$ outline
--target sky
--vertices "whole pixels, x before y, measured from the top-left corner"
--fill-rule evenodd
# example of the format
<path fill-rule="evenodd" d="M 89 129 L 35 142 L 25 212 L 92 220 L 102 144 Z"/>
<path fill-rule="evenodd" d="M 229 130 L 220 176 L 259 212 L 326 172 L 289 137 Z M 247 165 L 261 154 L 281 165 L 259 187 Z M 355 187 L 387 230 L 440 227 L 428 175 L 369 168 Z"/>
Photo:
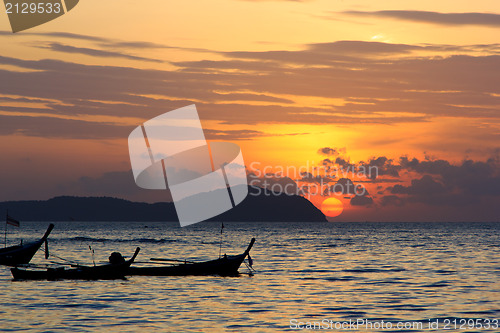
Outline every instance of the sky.
<path fill-rule="evenodd" d="M 149 202 L 168 200 L 163 192 L 140 190 L 133 182 L 126 138 L 135 127 L 152 117 L 195 103 L 209 141 L 231 141 L 240 145 L 250 176 L 264 178 L 264 169 L 271 183 L 295 183 L 300 192 L 319 208 L 325 199 L 333 196 L 342 202 L 342 213 L 330 221 L 500 221 L 500 5 L 497 0 L 459 1 L 416 1 L 306 0 L 302 1 L 198 0 L 174 1 L 162 0 L 85 0 L 64 16 L 40 26 L 13 35 L 5 12 L 0 14 L 0 200 L 42 200 L 61 195 L 110 196 Z M 362 195 L 348 190 L 323 192 L 336 184 L 345 185 L 351 182 L 364 188 Z M 378 167 L 376 178 L 358 174 L 360 168 Z M 312 187 L 323 189 L 313 194 Z"/>

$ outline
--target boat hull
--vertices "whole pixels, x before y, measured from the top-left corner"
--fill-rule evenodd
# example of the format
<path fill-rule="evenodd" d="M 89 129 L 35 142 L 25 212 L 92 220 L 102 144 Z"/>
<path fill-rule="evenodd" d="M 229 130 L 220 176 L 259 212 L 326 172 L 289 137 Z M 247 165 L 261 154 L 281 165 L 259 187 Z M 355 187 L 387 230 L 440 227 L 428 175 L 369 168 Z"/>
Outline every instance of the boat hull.
<path fill-rule="evenodd" d="M 44 236 L 40 240 L 23 245 L 12 246 L 6 248 L 0 249 L 0 265 L 13 266 L 24 264 L 28 264 L 31 260 L 35 254 L 46 240 L 55 225 L 50 224 Z"/>
<path fill-rule="evenodd" d="M 232 256 L 224 256 L 218 259 L 209 261 L 196 263 L 192 262 L 187 262 L 171 266 L 164 266 L 142 267 L 136 266 L 130 267 L 127 271 L 127 276 L 177 276 L 200 275 L 209 275 L 232 276 L 238 275 L 238 269 L 248 255 L 255 241 L 255 238 L 253 238 L 244 253 Z"/>
<path fill-rule="evenodd" d="M 135 253 L 130 260 L 117 264 L 110 264 L 98 266 L 81 266 L 74 268 L 67 269 L 63 267 L 55 268 L 51 268 L 44 270 L 33 270 L 16 268 L 11 268 L 11 272 L 15 280 L 63 280 L 67 279 L 78 280 L 103 280 L 124 279 L 128 269 L 135 259 L 140 249 L 138 247 Z"/>
<path fill-rule="evenodd" d="M 117 279 L 124 279 L 127 267 L 110 267 L 115 265 L 110 265 L 109 267 L 105 266 L 91 267 L 80 267 L 71 269 L 59 268 L 50 268 L 46 270 L 30 270 L 15 268 L 10 269 L 15 280 L 62 280 L 66 279 L 85 280 L 99 280 L 104 279 L 108 280 Z"/>
<path fill-rule="evenodd" d="M 232 276 L 238 275 L 238 270 L 246 256 L 245 254 L 234 256 L 230 256 L 210 261 L 197 263 L 187 263 L 171 266 L 141 267 L 130 267 L 126 274 L 132 276 L 136 275 L 149 276 L 177 276 L 200 275 L 209 275 Z"/>

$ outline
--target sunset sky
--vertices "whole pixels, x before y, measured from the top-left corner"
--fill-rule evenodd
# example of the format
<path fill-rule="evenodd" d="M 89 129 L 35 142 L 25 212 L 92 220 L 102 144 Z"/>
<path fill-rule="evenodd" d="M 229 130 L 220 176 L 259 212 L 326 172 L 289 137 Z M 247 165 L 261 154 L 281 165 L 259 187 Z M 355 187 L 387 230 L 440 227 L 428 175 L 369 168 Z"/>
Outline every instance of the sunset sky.
<path fill-rule="evenodd" d="M 247 166 L 279 168 L 309 166 L 314 177 L 314 167 L 378 166 L 380 175 L 375 179 L 349 179 L 366 187 L 368 194 L 359 198 L 349 192 L 335 196 L 343 202 L 343 213 L 331 221 L 500 221 L 500 3 L 496 0 L 461 1 L 451 0 L 430 1 L 306 0 L 302 1 L 188 0 L 183 1 L 83 0 L 68 14 L 39 27 L 13 34 L 6 13 L 0 15 L 0 201 L 46 199 L 59 195 L 112 196 L 147 202 L 163 200 L 163 193 L 137 189 L 132 176 L 127 145 L 128 134 L 143 121 L 185 105 L 196 104 L 208 140 L 234 141 L 241 146 Z M 321 179 L 302 174 L 285 174 L 301 186 L 317 183 Z M 327 196 L 319 195 L 309 198 L 319 208 Z M 323 179 L 332 186 L 342 177 Z"/>

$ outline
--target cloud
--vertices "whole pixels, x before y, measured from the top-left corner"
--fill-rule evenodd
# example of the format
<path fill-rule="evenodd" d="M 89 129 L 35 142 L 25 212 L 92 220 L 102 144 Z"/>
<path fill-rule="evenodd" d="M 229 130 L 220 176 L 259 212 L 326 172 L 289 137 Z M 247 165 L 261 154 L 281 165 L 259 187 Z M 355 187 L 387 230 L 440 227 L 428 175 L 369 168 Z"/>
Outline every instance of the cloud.
<path fill-rule="evenodd" d="M 346 159 L 341 157 L 337 157 L 334 162 L 344 168 L 354 167 L 354 164 L 352 164 L 347 160 Z"/>
<path fill-rule="evenodd" d="M 387 43 L 379 42 L 369 42 L 351 41 L 347 40 L 345 41 L 341 41 L 322 43 L 308 44 L 309 52 L 323 54 L 341 54 L 347 56 L 360 56 L 382 54 L 404 54 L 424 49 L 425 47 L 416 45 Z"/>
<path fill-rule="evenodd" d="M 432 196 L 441 194 L 445 192 L 446 188 L 440 183 L 436 181 L 429 175 L 426 175 L 419 179 L 413 179 L 410 186 L 405 186 L 397 184 L 392 187 L 391 192 L 393 194 L 408 194 L 418 196 Z"/>
<path fill-rule="evenodd" d="M 353 195 L 357 194 L 358 185 L 355 184 L 351 179 L 345 178 L 339 178 L 335 184 L 330 186 L 326 188 L 325 189 L 323 193 L 324 196 L 328 196 L 337 194 L 348 195 Z"/>
<path fill-rule="evenodd" d="M 313 175 L 312 173 L 308 172 L 301 172 L 300 174 L 301 178 L 297 180 L 298 182 L 313 183 L 321 184 L 321 185 L 330 183 L 335 181 L 333 177 L 318 175 Z"/>
<path fill-rule="evenodd" d="M 49 49 L 53 51 L 60 52 L 77 54 L 81 54 L 95 57 L 114 58 L 124 58 L 124 59 L 141 61 L 161 63 L 164 61 L 156 59 L 135 56 L 124 53 L 94 49 L 90 48 L 76 47 L 59 43 L 52 42 L 44 46 L 39 46 L 40 48 L 44 48 Z"/>
<path fill-rule="evenodd" d="M 460 25 L 473 25 L 495 27 L 500 27 L 500 14 L 488 13 L 445 13 L 426 11 L 391 10 L 385 10 L 383 11 L 375 11 L 371 12 L 363 11 L 345 11 L 341 13 L 345 14 L 360 17 L 391 18 L 415 22 L 421 22 L 434 24 L 455 26 Z"/>
<path fill-rule="evenodd" d="M 369 206 L 373 204 L 373 199 L 367 194 L 363 195 L 354 195 L 350 200 L 350 204 L 354 206 Z"/>
<path fill-rule="evenodd" d="M 224 130 L 208 129 L 204 129 L 205 136 L 209 140 L 221 140 L 228 141 L 247 140 L 251 140 L 260 137 L 283 136 L 289 136 L 306 135 L 310 133 L 296 133 L 276 134 L 253 130 Z"/>
<path fill-rule="evenodd" d="M 441 159 L 433 159 L 428 157 L 424 160 L 403 156 L 395 161 L 384 156 L 372 157 L 366 162 L 362 161 L 354 165 L 353 180 L 346 178 L 341 178 L 333 185 L 328 186 L 324 191 L 323 195 L 327 196 L 337 194 L 358 196 L 364 198 L 351 198 L 351 205 L 369 205 L 375 202 L 383 207 L 390 206 L 402 207 L 407 205 L 422 204 L 440 208 L 447 207 L 465 207 L 486 205 L 492 200 L 497 200 L 500 196 L 500 149 L 496 149 L 496 154 L 484 161 L 465 160 L 459 163 L 454 163 Z M 320 162 L 321 167 L 335 168 L 337 163 L 340 167 L 347 162 L 339 157 L 335 160 L 327 158 Z M 365 183 L 372 183 L 378 194 L 383 195 L 379 199 L 371 197 L 365 187 L 359 187 Z M 377 172 L 373 172 L 373 176 L 366 180 L 360 179 L 360 170 L 369 170 L 376 167 Z M 303 178 L 312 182 L 316 179 L 312 174 L 305 174 Z M 390 183 L 394 184 L 384 189 L 382 185 L 375 184 Z M 335 151 L 323 148 L 325 153 Z M 495 214 L 490 207 L 491 214 Z M 500 213 L 499 207 L 496 211 Z"/>
<path fill-rule="evenodd" d="M 204 129 L 204 132 L 208 140 L 225 140 L 229 141 L 234 140 L 246 140 L 253 139 L 257 137 L 267 136 L 269 135 L 261 131 L 249 130 L 228 130 L 224 131 L 222 130 L 208 129 Z"/>
<path fill-rule="evenodd" d="M 0 56 L 1 74 L 0 91 L 4 94 L 35 100 L 47 99 L 43 107 L 25 108 L 21 106 L 13 107 L 11 101 L 4 101 L 1 111 L 64 115 L 127 117 L 149 119 L 168 110 L 196 103 L 202 120 L 215 120 L 222 124 L 305 124 L 392 124 L 431 121 L 435 117 L 449 117 L 498 119 L 498 106 L 500 98 L 500 76 L 490 69 L 500 67 L 499 45 L 461 46 L 459 51 L 465 54 L 447 57 L 425 56 L 406 58 L 402 57 L 420 51 L 446 52 L 452 47 L 440 45 L 414 45 L 344 41 L 329 43 L 310 44 L 297 51 L 241 52 L 218 52 L 222 59 L 174 63 L 179 68 L 172 70 L 145 69 L 126 67 L 88 65 L 50 59 L 26 60 Z M 345 101 L 307 105 L 300 101 L 302 96 Z M 54 48 L 84 54 L 93 51 L 55 43 Z M 482 56 L 464 55 L 471 50 L 485 49 Z M 131 56 L 122 52 L 104 51 L 106 56 Z M 241 133 L 240 138 L 250 138 L 251 132 Z M 67 38 L 86 38 L 69 34 Z M 390 55 L 380 62 L 378 56 Z M 11 66 L 23 69 L 15 71 Z M 71 131 L 65 131 L 70 138 Z"/>
<path fill-rule="evenodd" d="M 420 161 L 416 158 L 410 159 L 407 157 L 401 157 L 400 162 L 401 166 L 409 170 L 424 174 L 434 175 L 440 178 L 445 186 L 449 189 L 455 189 L 470 196 L 472 198 L 478 196 L 500 196 L 500 161 L 498 157 L 492 157 L 484 161 L 465 160 L 458 165 L 454 165 L 445 160 L 430 160 Z"/>
<path fill-rule="evenodd" d="M 108 50 L 93 50 L 95 49 L 83 50 L 82 52 L 91 53 L 88 55 L 98 56 L 95 51 L 109 52 L 113 53 L 115 49 L 138 49 L 142 50 L 147 49 L 175 49 L 200 53 L 217 53 L 213 51 L 201 48 L 189 48 L 150 42 L 123 40 L 108 38 L 96 36 L 70 33 L 66 32 L 23 32 L 23 36 L 46 37 L 53 39 L 66 39 L 79 42 L 84 41 Z M 15 38 L 11 31 L 0 31 L 0 36 L 2 37 Z M 159 61 L 161 60 L 144 58 L 147 61 Z M 130 59 L 134 61 L 139 59 Z M 61 50 L 53 50 L 57 52 Z M 59 43 L 53 42 L 56 44 L 61 44 Z"/>
<path fill-rule="evenodd" d="M 119 126 L 115 124 L 102 122 L 95 122 L 82 120 L 64 119 L 42 116 L 37 117 L 27 116 L 12 116 L 0 115 L 0 135 L 4 136 L 11 135 L 19 135 L 49 138 L 94 139 L 92 140 L 122 138 L 126 138 L 134 127 L 132 126 Z"/>
<path fill-rule="evenodd" d="M 374 157 L 367 161 L 369 162 L 360 162 L 360 165 L 365 168 L 367 178 L 372 180 L 376 180 L 380 176 L 389 176 L 397 178 L 399 177 L 399 171 L 401 167 L 393 164 L 393 160 L 388 158 L 384 156 L 381 156 L 376 158 Z"/>
<path fill-rule="evenodd" d="M 386 195 L 381 198 L 380 203 L 383 206 L 394 206 L 403 207 L 406 203 L 406 199 L 396 195 Z"/>
<path fill-rule="evenodd" d="M 125 41 L 114 39 L 108 38 L 89 35 L 77 34 L 65 32 L 27 32 L 23 32 L 23 36 L 45 37 L 59 39 L 67 39 L 79 41 L 85 41 L 94 43 L 100 45 L 104 47 L 121 48 L 155 49 L 164 48 L 176 48 L 178 47 L 162 44 L 149 42 L 139 41 Z M 13 37 L 14 39 L 12 32 L 8 31 L 0 31 L 0 36 L 7 37 Z M 201 50 L 200 48 L 195 50 Z"/>
<path fill-rule="evenodd" d="M 40 32 L 38 33 L 34 32 L 30 32 L 24 31 L 22 35 L 25 36 L 35 36 L 50 37 L 70 39 L 78 40 L 82 40 L 94 42 L 102 42 L 107 41 L 110 39 L 94 36 L 78 34 L 63 32 Z M 14 37 L 11 31 L 0 31 L 0 36 Z"/>
<path fill-rule="evenodd" d="M 453 164 L 445 160 L 430 160 L 420 161 L 414 158 L 400 157 L 401 168 L 422 176 L 411 180 L 411 184 L 407 186 L 399 184 L 387 188 L 393 196 L 382 197 L 382 205 L 403 205 L 409 202 L 415 202 L 438 206 L 468 206 L 479 203 L 484 199 L 500 197 L 500 164 L 498 158 L 490 158 L 486 161 L 478 161 L 466 160 L 459 164 Z"/>
<path fill-rule="evenodd" d="M 348 41 L 335 41 L 337 42 L 317 43 L 305 45 L 305 49 L 296 51 L 287 51 L 283 50 L 275 51 L 245 51 L 221 52 L 220 54 L 234 61 L 238 59 L 247 61 L 252 60 L 257 60 L 261 61 L 260 65 L 265 67 L 271 65 L 265 62 L 273 62 L 293 64 L 306 64 L 318 66 L 323 65 L 336 65 L 335 68 L 341 69 L 349 63 L 357 63 L 360 65 L 367 61 L 370 62 L 370 58 L 377 56 L 392 56 L 409 54 L 414 51 L 422 51 L 431 47 L 402 44 L 394 44 L 378 42 Z"/>
<path fill-rule="evenodd" d="M 325 155 L 335 156 L 339 156 L 341 153 L 344 154 L 346 153 L 346 149 L 344 148 L 337 148 L 323 147 L 325 148 L 321 148 L 318 150 L 318 154 Z"/>

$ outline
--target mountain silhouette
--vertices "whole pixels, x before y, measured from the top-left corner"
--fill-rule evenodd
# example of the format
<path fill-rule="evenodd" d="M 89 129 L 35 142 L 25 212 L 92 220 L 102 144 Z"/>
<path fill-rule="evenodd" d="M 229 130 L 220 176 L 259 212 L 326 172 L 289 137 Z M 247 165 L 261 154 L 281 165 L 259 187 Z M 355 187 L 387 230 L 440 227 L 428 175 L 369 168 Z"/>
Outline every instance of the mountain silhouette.
<path fill-rule="evenodd" d="M 178 221 L 174 205 L 170 202 L 162 202 L 153 204 L 134 202 L 122 199 L 107 197 L 83 197 L 61 196 L 44 201 L 18 201 L 0 202 L 0 213 L 9 210 L 9 214 L 19 220 L 28 221 L 105 221 L 113 222 L 126 221 L 161 222 Z M 327 222 L 325 216 L 308 200 L 300 196 L 273 192 L 257 187 L 249 186 L 249 194 L 244 201 L 232 209 L 208 221 L 215 221 L 256 222 L 260 221 L 271 222 Z"/>

